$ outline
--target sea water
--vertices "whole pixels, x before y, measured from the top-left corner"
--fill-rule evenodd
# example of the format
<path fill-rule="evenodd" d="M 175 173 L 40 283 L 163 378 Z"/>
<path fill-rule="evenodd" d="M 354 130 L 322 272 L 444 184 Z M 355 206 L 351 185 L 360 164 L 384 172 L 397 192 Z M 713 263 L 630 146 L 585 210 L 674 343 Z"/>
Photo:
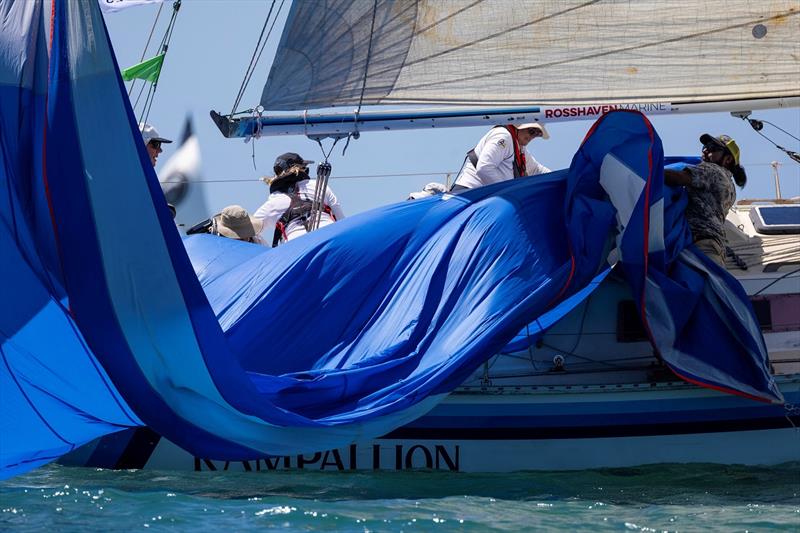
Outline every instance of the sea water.
<path fill-rule="evenodd" d="M 800 531 L 800 462 L 774 467 L 756 467 L 705 465 L 656 465 L 643 467 L 572 472 L 533 472 L 502 474 L 473 474 L 418 471 L 410 472 L 198 472 L 112 471 L 51 465 L 0 483 L 0 530 L 31 531 L 128 531 L 132 530 L 233 531 L 272 529 L 283 531 L 549 531 Z"/>

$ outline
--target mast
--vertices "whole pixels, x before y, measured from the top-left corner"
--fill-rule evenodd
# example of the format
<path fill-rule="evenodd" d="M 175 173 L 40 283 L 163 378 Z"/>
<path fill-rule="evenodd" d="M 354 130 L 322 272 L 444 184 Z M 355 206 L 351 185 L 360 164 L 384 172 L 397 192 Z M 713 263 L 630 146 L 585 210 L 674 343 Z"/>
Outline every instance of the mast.
<path fill-rule="evenodd" d="M 780 200 L 782 198 L 781 195 L 779 172 L 778 168 L 781 164 L 777 161 L 772 161 L 771 166 L 773 170 L 774 180 L 775 181 L 776 199 Z"/>

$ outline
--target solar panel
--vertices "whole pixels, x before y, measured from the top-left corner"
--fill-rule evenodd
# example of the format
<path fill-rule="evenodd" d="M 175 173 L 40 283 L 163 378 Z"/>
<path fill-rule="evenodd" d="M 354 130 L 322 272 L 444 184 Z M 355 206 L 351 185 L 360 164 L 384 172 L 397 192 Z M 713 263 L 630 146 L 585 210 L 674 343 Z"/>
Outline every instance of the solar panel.
<path fill-rule="evenodd" d="M 750 212 L 750 216 L 755 228 L 759 233 L 766 234 L 800 234 L 800 205 L 763 205 L 761 206 L 755 206 Z"/>

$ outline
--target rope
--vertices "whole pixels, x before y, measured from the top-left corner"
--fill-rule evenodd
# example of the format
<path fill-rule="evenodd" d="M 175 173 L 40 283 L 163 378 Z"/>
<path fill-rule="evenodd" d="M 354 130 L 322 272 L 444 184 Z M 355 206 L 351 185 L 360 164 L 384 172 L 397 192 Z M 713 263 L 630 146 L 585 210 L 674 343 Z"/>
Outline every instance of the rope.
<path fill-rule="evenodd" d="M 358 107 L 356 111 L 356 119 L 361 109 L 368 77 L 368 71 L 371 59 L 372 48 L 374 35 L 374 30 L 377 8 L 377 0 L 374 0 L 370 33 L 370 39 L 368 45 L 364 76 L 362 84 L 361 93 L 359 99 Z"/>
<path fill-rule="evenodd" d="M 785 273 L 780 277 L 774 280 L 770 283 L 766 285 L 752 295 L 753 296 L 758 296 L 764 291 L 778 282 L 798 272 L 800 272 L 800 268 L 793 270 Z"/>
<path fill-rule="evenodd" d="M 792 419 L 792 417 L 800 416 L 800 409 L 797 405 L 786 402 L 784 405 L 784 415 L 788 422 L 794 428 L 796 433 L 800 432 L 800 428 L 796 425 Z"/>

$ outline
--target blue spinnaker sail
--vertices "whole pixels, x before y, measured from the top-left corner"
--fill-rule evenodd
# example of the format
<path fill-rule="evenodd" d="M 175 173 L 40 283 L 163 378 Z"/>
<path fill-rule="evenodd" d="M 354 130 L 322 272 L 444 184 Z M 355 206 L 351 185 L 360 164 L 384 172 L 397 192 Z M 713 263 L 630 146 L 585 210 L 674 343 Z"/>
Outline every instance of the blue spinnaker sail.
<path fill-rule="evenodd" d="M 692 248 L 682 210 L 683 192 L 663 189 L 661 142 L 644 115 L 630 112 L 609 113 L 594 126 L 568 170 L 431 199 L 387 206 L 348 219 L 272 250 L 208 236 L 180 240 L 139 136 L 97 4 L 56 0 L 48 76 L 39 3 L 0 1 L 0 13 L 24 11 L 31 15 L 0 41 L 2 144 L 3 222 L 11 238 L 0 238 L 9 297 L 40 302 L 30 308 L 7 306 L 2 315 L 3 383 L 3 476 L 49 459 L 82 441 L 140 421 L 196 455 L 216 459 L 240 460 L 333 448 L 383 434 L 424 414 L 531 321 L 551 323 L 578 301 L 571 299 L 609 269 L 608 257 L 621 259 L 655 346 L 670 366 L 690 381 L 768 401 L 782 401 L 766 367 L 766 350 L 748 304 L 736 281 Z M 709 350 L 699 328 L 708 326 L 725 353 Z M 26 43 L 31 62 L 20 61 L 9 41 Z M 17 82 L 29 68 L 42 91 Z M 32 398 L 25 383 L 59 401 Z M 32 101 L 31 112 L 19 112 L 20 95 Z M 13 381 L 18 391 L 9 401 L 4 392 Z M 38 361 L 36 369 L 8 363 Z M 21 345 L 22 333 L 39 341 Z M 80 388 L 77 400 L 66 394 Z"/>
<path fill-rule="evenodd" d="M 122 399 L 87 345 L 68 311 L 42 178 L 43 128 L 48 64 L 46 39 L 49 25 L 45 25 L 40 2 L 0 2 L 0 373 L 0 477 L 7 477 L 51 461 L 96 437 L 141 423 Z"/>

